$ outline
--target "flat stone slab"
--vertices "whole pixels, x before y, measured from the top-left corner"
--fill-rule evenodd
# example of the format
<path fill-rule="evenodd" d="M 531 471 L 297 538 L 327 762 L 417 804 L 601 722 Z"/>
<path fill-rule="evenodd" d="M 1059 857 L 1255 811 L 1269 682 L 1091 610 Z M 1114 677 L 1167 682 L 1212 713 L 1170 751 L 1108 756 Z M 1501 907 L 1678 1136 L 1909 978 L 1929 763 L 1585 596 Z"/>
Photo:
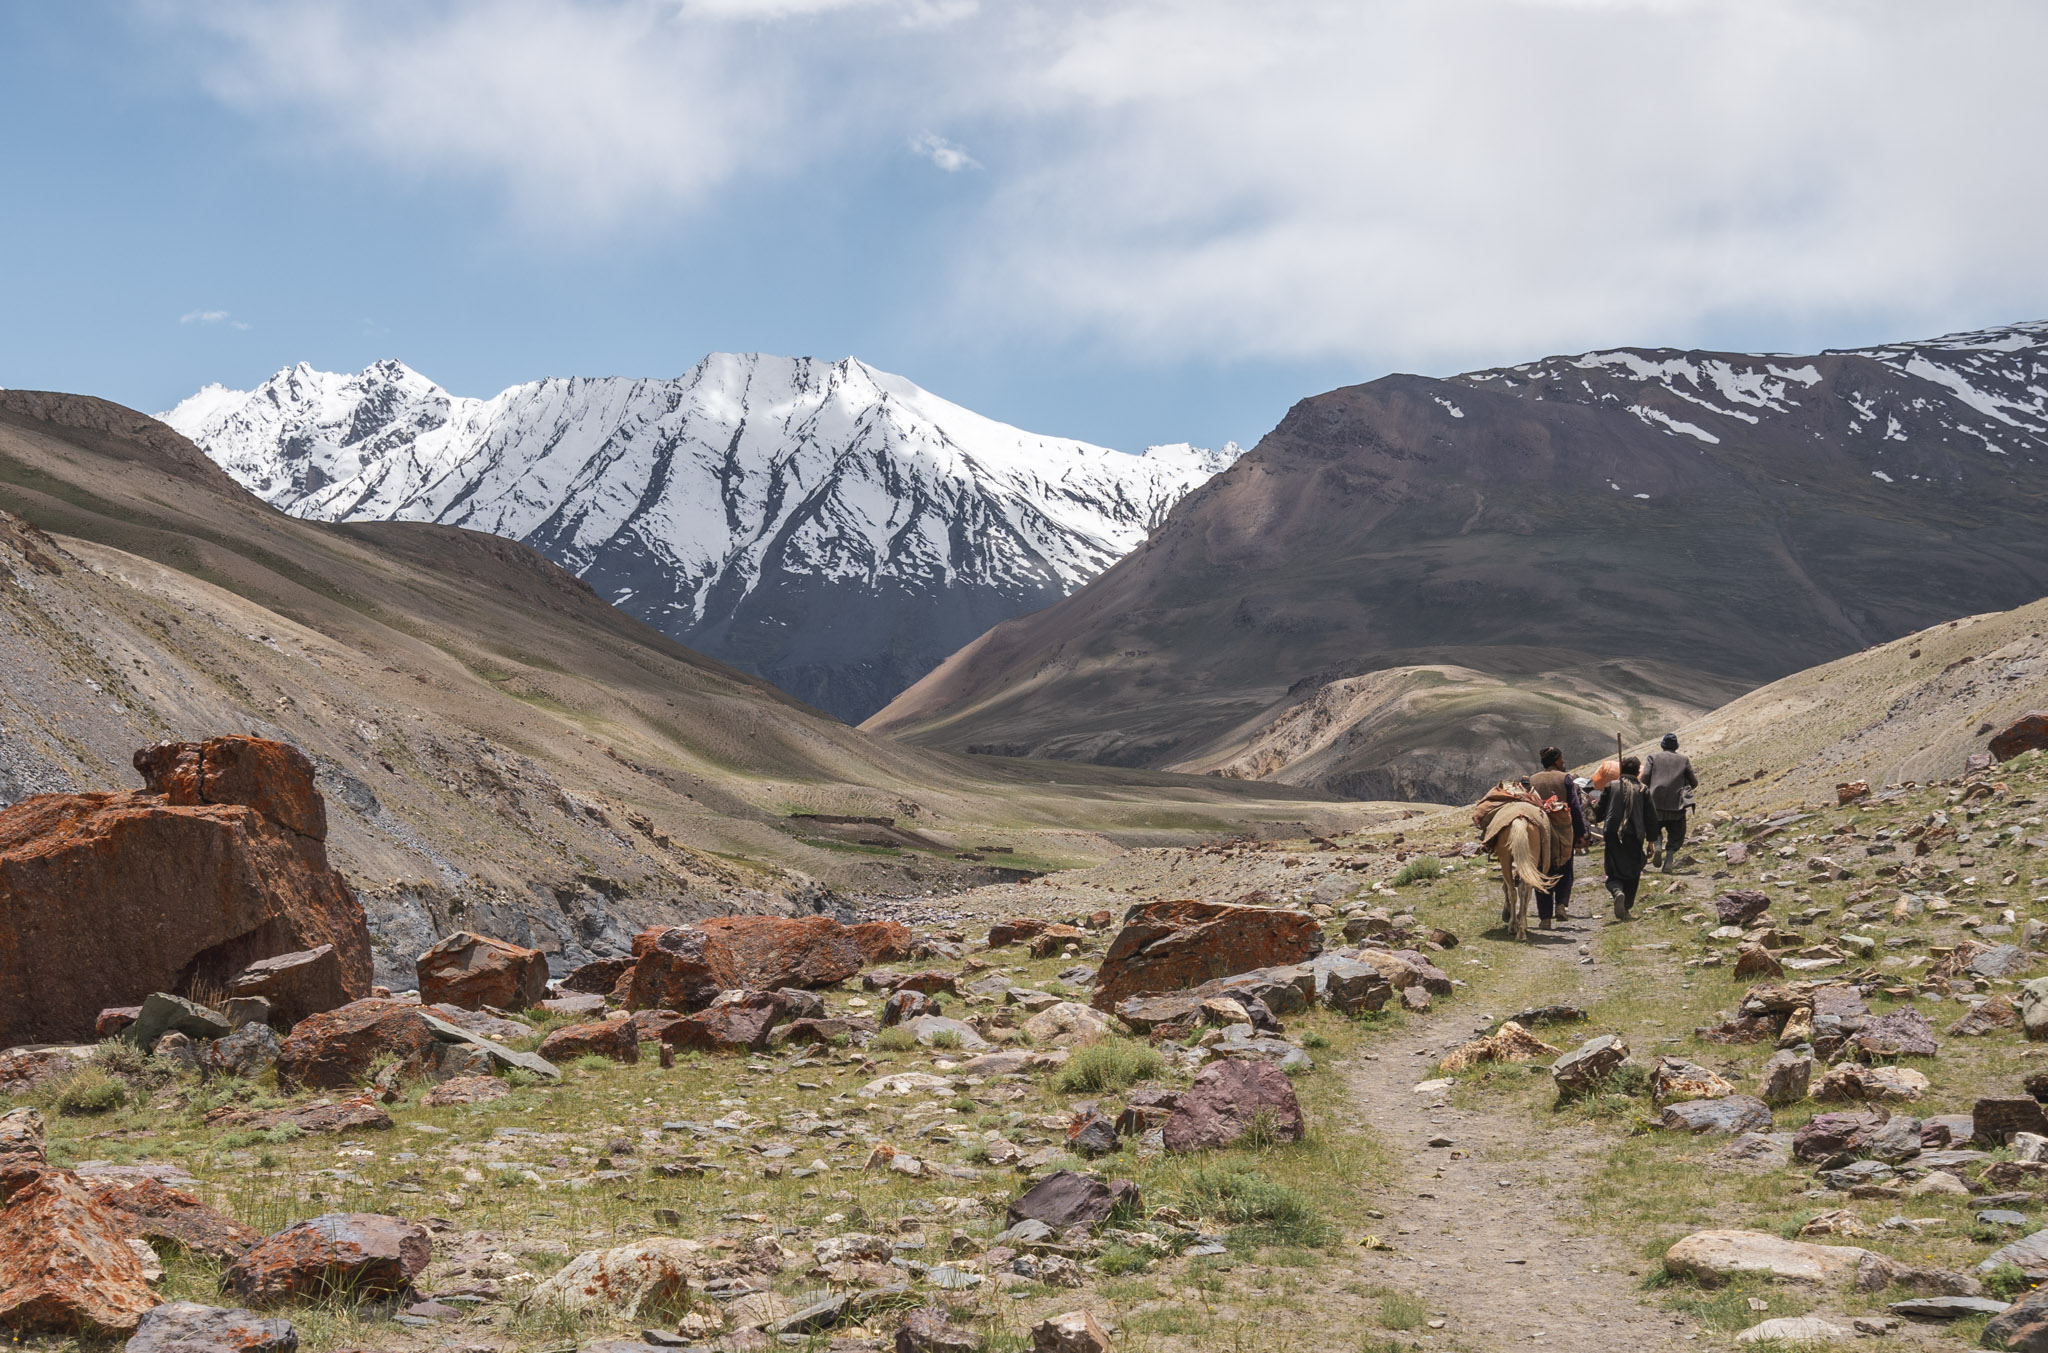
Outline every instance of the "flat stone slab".
<path fill-rule="evenodd" d="M 534 1053 L 517 1052 L 493 1040 L 465 1029 L 446 1020 L 421 1010 L 421 1015 L 435 1034 L 444 1042 L 467 1043 L 481 1048 L 495 1061 L 503 1065 L 520 1069 L 549 1080 L 560 1079 L 561 1071 L 550 1062 Z"/>
<path fill-rule="evenodd" d="M 1789 1317 L 1767 1320 L 1737 1334 L 1734 1341 L 1739 1344 L 1770 1342 L 1796 1343 L 1847 1340 L 1855 1336 L 1853 1331 L 1816 1317 Z"/>
<path fill-rule="evenodd" d="M 1921 1319 L 1947 1321 L 1974 1315 L 1996 1315 L 2008 1310 L 2010 1303 L 1992 1299 L 1960 1296 L 1939 1296 L 1935 1297 L 1905 1300 L 1889 1304 L 1888 1309 L 1894 1314 Z"/>
<path fill-rule="evenodd" d="M 1784 1280 L 1842 1286 L 1853 1279 L 1861 1262 L 1872 1253 L 1859 1247 L 1822 1245 L 1788 1240 L 1771 1233 L 1746 1230 L 1712 1230 L 1695 1233 L 1680 1240 L 1667 1251 L 1664 1262 L 1669 1271 L 1711 1281 L 1738 1276 L 1763 1276 Z"/>

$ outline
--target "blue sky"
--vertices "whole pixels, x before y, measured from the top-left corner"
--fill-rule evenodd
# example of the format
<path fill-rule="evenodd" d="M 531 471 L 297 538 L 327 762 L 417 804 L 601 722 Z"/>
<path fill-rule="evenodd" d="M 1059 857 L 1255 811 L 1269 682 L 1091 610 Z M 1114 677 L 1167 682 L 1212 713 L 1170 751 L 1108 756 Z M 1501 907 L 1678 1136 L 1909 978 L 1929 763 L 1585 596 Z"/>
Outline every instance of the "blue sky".
<path fill-rule="evenodd" d="M 2048 100 L 2035 63 L 2048 45 L 2048 7 L 2017 0 L 1956 7 L 1871 0 L 1412 0 L 1408 3 L 888 0 L 364 0 L 271 4 L 226 0 L 0 2 L 0 385 L 82 390 L 155 411 L 211 380 L 244 387 L 297 360 L 340 370 L 395 356 L 464 395 L 546 375 L 675 375 L 715 349 L 861 357 L 995 418 L 1114 446 L 1257 439 L 1296 398 L 1396 369 L 1441 372 L 1619 343 L 1808 350 L 2047 316 Z"/>

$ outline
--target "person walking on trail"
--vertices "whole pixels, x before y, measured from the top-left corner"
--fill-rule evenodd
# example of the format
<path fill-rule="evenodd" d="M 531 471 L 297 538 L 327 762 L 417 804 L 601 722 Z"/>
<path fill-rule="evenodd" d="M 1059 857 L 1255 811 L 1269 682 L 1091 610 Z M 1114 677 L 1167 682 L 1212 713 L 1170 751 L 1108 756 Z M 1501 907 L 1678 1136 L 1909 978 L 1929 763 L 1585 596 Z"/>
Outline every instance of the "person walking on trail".
<path fill-rule="evenodd" d="M 1678 750 L 1679 742 L 1675 733 L 1667 733 L 1661 741 L 1660 750 L 1651 754 L 1644 765 L 1642 778 L 1650 797 L 1655 819 L 1651 842 L 1653 857 L 1660 837 L 1665 841 L 1660 868 L 1666 874 L 1672 873 L 1677 856 L 1685 841 L 1688 811 L 1694 806 L 1694 794 L 1698 781 L 1689 759 Z"/>
<path fill-rule="evenodd" d="M 1615 919 L 1628 921 L 1656 829 L 1656 817 L 1647 789 L 1638 778 L 1642 766 L 1638 758 L 1629 755 L 1620 760 L 1620 777 L 1608 787 L 1604 825 L 1604 863 L 1607 888 L 1612 898 Z"/>
<path fill-rule="evenodd" d="M 1586 812 L 1576 780 L 1566 771 L 1563 753 L 1556 747 L 1545 747 L 1540 754 L 1542 770 L 1530 778 L 1529 787 L 1538 797 L 1546 801 L 1554 799 L 1569 806 L 1571 818 L 1571 841 L 1563 853 L 1562 863 L 1550 862 L 1557 881 L 1551 892 L 1537 891 L 1535 895 L 1541 929 L 1553 929 L 1553 916 L 1558 922 L 1567 919 L 1574 878 L 1574 854 L 1589 838 Z"/>

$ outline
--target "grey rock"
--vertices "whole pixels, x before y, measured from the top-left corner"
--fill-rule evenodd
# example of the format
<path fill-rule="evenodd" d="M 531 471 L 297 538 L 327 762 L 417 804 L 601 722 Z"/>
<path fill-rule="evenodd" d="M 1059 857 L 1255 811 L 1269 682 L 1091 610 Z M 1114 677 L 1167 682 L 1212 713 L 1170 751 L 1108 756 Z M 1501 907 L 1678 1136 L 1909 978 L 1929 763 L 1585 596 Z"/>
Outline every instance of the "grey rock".
<path fill-rule="evenodd" d="M 1629 1055 L 1629 1049 L 1624 1039 L 1617 1033 L 1596 1037 L 1558 1058 L 1551 1068 L 1551 1074 L 1559 1090 L 1570 1093 L 1581 1093 L 1602 1081 L 1626 1061 Z"/>
<path fill-rule="evenodd" d="M 272 1018 L 273 1008 L 268 998 L 261 996 L 234 996 L 223 1002 L 223 1013 L 233 1029 L 239 1029 L 248 1024 L 268 1024 Z"/>
<path fill-rule="evenodd" d="M 553 1064 L 535 1054 L 514 1051 L 493 1040 L 471 1032 L 446 1020 L 422 1011 L 422 1016 L 437 1037 L 444 1042 L 469 1044 L 481 1049 L 494 1062 L 509 1067 L 514 1067 L 549 1080 L 559 1079 L 561 1072 Z"/>
<path fill-rule="evenodd" d="M 1139 1197 L 1136 1185 L 1125 1179 L 1109 1183 L 1064 1169 L 1049 1176 L 1011 1202 L 1008 1209 L 1008 1219 L 1012 1226 L 1027 1219 L 1039 1221 L 1056 1230 L 1062 1231 L 1072 1226 L 1101 1224 L 1120 1205 L 1136 1207 Z"/>
<path fill-rule="evenodd" d="M 992 1243 L 1020 1249 L 1056 1243 L 1057 1234 L 1052 1227 L 1037 1219 L 1027 1217 L 999 1233 Z"/>
<path fill-rule="evenodd" d="M 145 997 L 137 1017 L 121 1036 L 144 1050 L 152 1049 L 165 1033 L 178 1032 L 194 1039 L 217 1039 L 233 1031 L 226 1017 L 202 1005 L 178 996 L 157 992 Z"/>
<path fill-rule="evenodd" d="M 1805 1099 L 1809 1091 L 1814 1064 L 1812 1055 L 1793 1049 L 1778 1051 L 1764 1063 L 1759 1074 L 1761 1098 L 1769 1104 L 1779 1107 Z"/>
<path fill-rule="evenodd" d="M 299 1339 L 292 1325 L 285 1319 L 264 1317 L 246 1309 L 213 1307 L 184 1300 L 161 1304 L 143 1313 L 135 1335 L 127 1341 L 123 1353 L 295 1353 Z"/>
<path fill-rule="evenodd" d="M 938 1015 L 924 1015 L 903 1022 L 901 1026 L 911 1031 L 921 1045 L 933 1046 L 942 1034 L 957 1037 L 959 1049 L 974 1051 L 986 1049 L 989 1045 L 973 1027 L 961 1021 Z"/>
<path fill-rule="evenodd" d="M 1920 1120 L 1906 1115 L 1895 1115 L 1872 1135 L 1867 1148 L 1872 1157 L 1882 1162 L 1896 1164 L 1920 1155 L 1922 1148 L 1922 1126 Z"/>
<path fill-rule="evenodd" d="M 1841 1168 L 1823 1171 L 1819 1177 L 1831 1188 L 1845 1190 L 1864 1184 L 1874 1183 L 1890 1179 L 1895 1173 L 1892 1167 L 1881 1161 L 1865 1159 L 1853 1162 Z"/>
<path fill-rule="evenodd" d="M 1891 1303 L 1887 1308 L 1895 1314 L 1918 1319 L 1948 1321 L 1974 1315 L 1998 1315 L 2009 1309 L 2010 1304 L 1992 1299 L 1961 1296 L 1939 1296 L 1912 1299 Z"/>
<path fill-rule="evenodd" d="M 1968 970 L 1972 975 L 1993 979 L 2009 978 L 2026 967 L 2031 961 L 2028 954 L 2019 946 L 2011 944 L 2000 944 L 1976 956 L 1968 965 Z M 1987 928 L 1980 928 L 1981 935 Z"/>
<path fill-rule="evenodd" d="M 1979 1225 L 2018 1228 L 2029 1225 L 2029 1218 L 2023 1213 L 2014 1210 L 1993 1208 L 1979 1211 L 1976 1215 L 1976 1220 Z"/>
<path fill-rule="evenodd" d="M 2017 1001 L 2027 1038 L 2037 1041 L 2048 1038 L 2048 978 L 2036 978 L 2021 984 Z"/>
<path fill-rule="evenodd" d="M 1982 1342 L 1985 1347 L 2007 1349 L 2014 1353 L 2048 1353 L 2048 1290 L 2037 1290 L 2028 1294 L 2004 1312 L 1994 1317 L 1983 1330 Z"/>
<path fill-rule="evenodd" d="M 1761 1099 L 1737 1095 L 1718 1099 L 1685 1101 L 1665 1106 L 1656 1125 L 1666 1130 L 1703 1134 L 1717 1133 L 1736 1134 L 1759 1132 L 1772 1126 L 1774 1121 L 1769 1107 Z"/>
<path fill-rule="evenodd" d="M 2048 1230 L 2037 1230 L 1994 1251 L 1976 1266 L 1975 1273 L 1989 1274 L 2007 1263 L 2019 1268 L 2031 1280 L 2038 1282 L 2048 1278 Z"/>
<path fill-rule="evenodd" d="M 253 1080 L 276 1063 L 281 1045 L 278 1035 L 265 1023 L 255 1022 L 242 1025 L 229 1035 L 201 1046 L 200 1055 L 201 1064 L 216 1072 Z"/>
<path fill-rule="evenodd" d="M 794 1334 L 799 1335 L 819 1332 L 839 1323 L 848 1315 L 853 1298 L 846 1295 L 831 1295 L 807 1305 L 790 1315 L 766 1326 L 768 1332 L 775 1335 Z"/>
<path fill-rule="evenodd" d="M 1722 1166 L 1756 1168 L 1780 1168 L 1790 1164 L 1793 1133 L 1765 1133 L 1752 1131 L 1743 1133 L 1716 1152 L 1712 1159 Z"/>

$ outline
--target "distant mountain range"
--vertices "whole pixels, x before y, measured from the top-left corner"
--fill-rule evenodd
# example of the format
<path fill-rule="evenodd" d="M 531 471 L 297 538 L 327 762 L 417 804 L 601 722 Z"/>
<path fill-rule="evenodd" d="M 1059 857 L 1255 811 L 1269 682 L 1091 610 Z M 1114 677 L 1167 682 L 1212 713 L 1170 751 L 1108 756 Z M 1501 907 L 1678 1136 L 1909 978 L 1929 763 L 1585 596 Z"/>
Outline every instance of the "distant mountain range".
<path fill-rule="evenodd" d="M 1306 399 L 1226 473 L 1185 498 L 1139 550 L 1056 606 L 997 626 L 905 692 L 864 726 L 936 747 L 1281 780 L 1356 796 L 1468 801 L 1496 776 L 1533 770 L 1538 747 L 1556 742 L 1576 761 L 1667 728 L 1764 682 L 1955 617 L 2025 605 L 2048 594 L 2048 323 L 2030 323 L 1924 341 L 1800 356 L 1616 348 L 1437 380 L 1400 374 Z"/>
<path fill-rule="evenodd" d="M 456 524 L 525 542 L 580 576 L 607 600 L 670 636 L 764 678 L 817 707 L 856 723 L 991 625 L 1060 600 L 1138 545 L 1180 497 L 1230 464 L 1237 451 L 1159 445 L 1139 456 L 1023 431 L 983 417 L 861 362 L 713 353 L 680 379 L 551 379 L 515 386 L 487 400 L 458 397 L 394 360 L 348 375 L 291 367 L 249 392 L 210 386 L 160 416 L 257 496 L 298 517 L 331 522 L 386 520 Z"/>

